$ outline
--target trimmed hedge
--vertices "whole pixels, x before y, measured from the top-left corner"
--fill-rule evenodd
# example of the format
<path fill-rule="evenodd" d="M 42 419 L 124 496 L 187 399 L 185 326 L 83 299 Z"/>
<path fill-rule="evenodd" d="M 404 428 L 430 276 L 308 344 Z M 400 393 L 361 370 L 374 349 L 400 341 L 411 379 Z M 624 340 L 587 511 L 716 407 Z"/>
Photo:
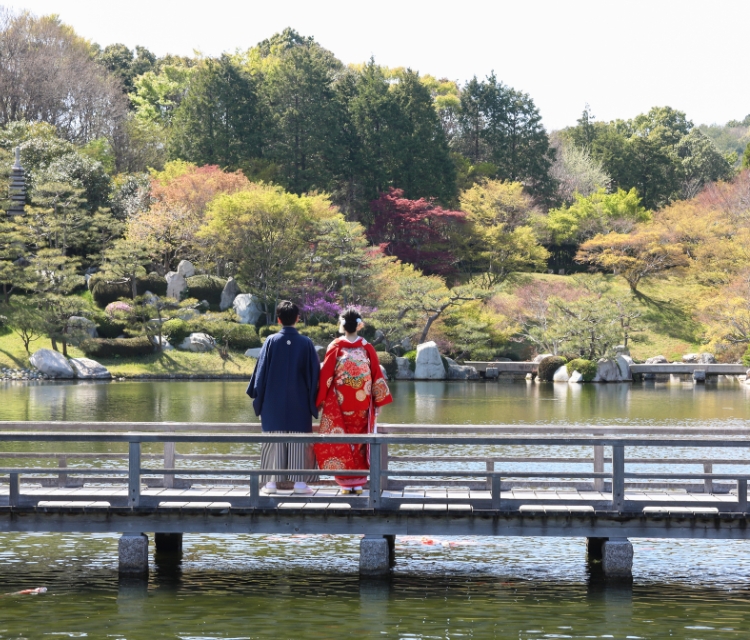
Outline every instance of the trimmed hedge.
<path fill-rule="evenodd" d="M 81 343 L 80 348 L 88 357 L 98 358 L 127 357 L 134 357 L 152 354 L 155 350 L 154 346 L 146 335 L 133 338 L 115 339 L 92 338 L 86 339 Z"/>
<path fill-rule="evenodd" d="M 567 360 L 561 356 L 548 356 L 539 362 L 537 376 L 541 381 L 553 381 L 553 377 L 558 368 L 566 364 Z"/>
<path fill-rule="evenodd" d="M 108 282 L 100 276 L 93 275 L 89 283 L 89 288 L 95 302 L 99 307 L 104 308 L 109 304 L 123 298 L 127 299 L 132 297 L 132 290 L 129 282 L 119 283 Z M 138 295 L 142 295 L 147 291 L 159 296 L 165 296 L 167 291 L 167 286 L 166 279 L 153 271 L 147 275 L 139 276 L 136 279 L 136 288 Z"/>
<path fill-rule="evenodd" d="M 178 318 L 174 318 L 162 324 L 162 333 L 173 346 L 176 346 L 183 342 L 192 332 L 187 322 Z"/>
<path fill-rule="evenodd" d="M 113 319 L 104 314 L 102 316 L 95 319 L 98 336 L 102 338 L 113 339 L 123 334 L 126 328 L 126 324 Z"/>
<path fill-rule="evenodd" d="M 338 336 L 338 326 L 330 323 L 320 323 L 313 326 L 309 325 L 297 327 L 300 333 L 310 338 L 315 345 L 326 346 Z"/>
<path fill-rule="evenodd" d="M 220 304 L 222 292 L 226 284 L 226 280 L 215 276 L 205 275 L 197 275 L 186 278 L 188 290 L 187 297 L 194 298 L 200 301 L 206 300 L 212 307 L 218 308 Z"/>
<path fill-rule="evenodd" d="M 597 363 L 586 359 L 579 358 L 572 360 L 566 365 L 569 375 L 574 371 L 578 371 L 582 375 L 583 381 L 588 382 L 592 381 L 595 377 L 597 372 Z"/>
<path fill-rule="evenodd" d="M 261 339 L 279 332 L 282 327 L 279 325 L 265 325 L 259 329 L 258 333 Z"/>
<path fill-rule="evenodd" d="M 397 371 L 397 365 L 396 358 L 392 354 L 385 352 L 381 353 L 378 353 L 379 360 L 381 365 L 385 368 L 387 375 L 390 380 L 395 379 Z"/>
<path fill-rule="evenodd" d="M 253 348 L 257 348 L 261 346 L 261 340 L 254 326 L 241 324 L 225 323 L 232 326 L 228 329 L 227 336 L 228 346 L 233 349 L 241 350 L 245 350 Z"/>

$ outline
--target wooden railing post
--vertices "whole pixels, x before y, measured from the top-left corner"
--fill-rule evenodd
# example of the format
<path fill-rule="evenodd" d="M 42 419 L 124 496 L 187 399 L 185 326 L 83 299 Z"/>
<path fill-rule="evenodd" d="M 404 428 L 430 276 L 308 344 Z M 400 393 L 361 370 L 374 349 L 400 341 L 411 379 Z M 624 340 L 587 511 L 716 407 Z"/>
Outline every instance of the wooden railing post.
<path fill-rule="evenodd" d="M 164 468 L 175 468 L 176 447 L 174 442 L 164 442 Z M 163 478 L 163 486 L 166 488 L 173 488 L 175 476 L 172 474 L 166 474 Z"/>
<path fill-rule="evenodd" d="M 141 477 L 140 479 L 141 467 L 141 442 L 129 442 L 129 471 L 128 475 L 129 499 L 129 503 L 131 507 L 138 507 L 140 503 Z"/>
<path fill-rule="evenodd" d="M 491 478 L 491 505 L 493 510 L 500 510 L 501 506 L 501 477 L 498 475 L 492 475 Z"/>
<path fill-rule="evenodd" d="M 20 492 L 19 473 L 10 473 L 9 484 L 9 505 L 13 507 L 14 506 L 18 506 L 20 501 Z"/>
<path fill-rule="evenodd" d="M 66 473 L 58 473 L 58 487 L 63 488 L 66 486 L 68 477 Z M 63 469 L 67 467 L 67 456 L 60 456 L 58 459 L 58 467 Z"/>
<path fill-rule="evenodd" d="M 255 474 L 250 477 L 250 504 L 253 509 L 258 507 L 260 492 L 260 476 Z"/>
<path fill-rule="evenodd" d="M 380 446 L 381 453 L 380 457 L 381 465 L 381 471 L 384 472 L 381 478 L 381 490 L 387 490 L 389 487 L 389 479 L 388 475 L 389 463 L 388 442 L 382 442 Z"/>
<path fill-rule="evenodd" d="M 594 450 L 593 469 L 595 473 L 604 473 L 604 447 L 601 445 L 595 445 Z M 598 477 L 600 478 L 594 478 L 594 491 L 604 491 L 604 478 Z"/>
<path fill-rule="evenodd" d="M 370 463 L 369 486 L 369 498 L 368 507 L 374 509 L 378 509 L 380 505 L 381 493 L 381 443 L 374 443 L 370 445 Z"/>
<path fill-rule="evenodd" d="M 624 462 L 625 458 L 623 445 L 614 445 L 612 448 L 612 506 L 615 511 L 622 511 L 624 506 L 625 491 L 624 490 Z"/>
<path fill-rule="evenodd" d="M 488 459 L 486 461 L 486 472 L 490 473 L 494 472 L 494 460 Z M 489 474 L 486 479 L 486 488 L 488 491 L 492 491 L 492 478 Z"/>
<path fill-rule="evenodd" d="M 706 478 L 704 481 L 704 493 L 709 494 L 713 494 L 713 480 L 710 478 Z M 713 473 L 713 464 L 710 462 L 703 462 L 703 469 L 704 473 L 709 474 Z"/>
<path fill-rule="evenodd" d="M 738 506 L 741 511 L 747 511 L 747 480 L 743 478 L 737 480 L 737 484 Z"/>

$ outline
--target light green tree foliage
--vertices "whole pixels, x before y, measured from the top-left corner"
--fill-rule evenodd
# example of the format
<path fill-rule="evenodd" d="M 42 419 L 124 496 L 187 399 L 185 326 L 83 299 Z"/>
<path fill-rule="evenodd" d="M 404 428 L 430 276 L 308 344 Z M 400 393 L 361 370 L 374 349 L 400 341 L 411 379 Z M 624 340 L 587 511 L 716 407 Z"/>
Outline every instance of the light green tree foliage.
<path fill-rule="evenodd" d="M 175 111 L 180 104 L 189 84 L 195 61 L 184 59 L 174 59 L 172 64 L 162 64 L 158 71 L 148 71 L 134 79 L 134 92 L 130 96 L 138 118 L 167 128 L 171 123 Z"/>
<path fill-rule="evenodd" d="M 476 288 L 469 286 L 461 286 L 450 289 L 446 286 L 444 279 L 438 276 L 426 276 L 412 265 L 395 261 L 386 261 L 381 266 L 383 270 L 377 275 L 379 299 L 378 307 L 373 316 L 377 326 L 384 334 L 389 349 L 406 337 L 416 337 L 418 344 L 426 342 L 432 325 L 449 309 L 461 306 L 467 302 L 483 299 L 486 294 Z"/>
<path fill-rule="evenodd" d="M 544 269 L 549 253 L 539 243 L 534 231 L 528 223 L 534 208 L 532 199 L 524 193 L 522 184 L 490 180 L 478 183 L 460 195 L 461 208 L 467 215 L 465 227 L 462 234 L 460 253 L 462 268 L 466 274 L 484 289 L 492 289 L 509 279 L 514 273 Z"/>
<path fill-rule="evenodd" d="M 723 125 L 714 124 L 708 125 L 700 125 L 698 128 L 703 134 L 710 138 L 717 148 L 733 166 L 737 166 L 741 159 L 744 151 L 750 141 L 750 114 L 742 120 L 732 120 Z"/>
<path fill-rule="evenodd" d="M 29 354 L 30 348 L 30 343 L 39 339 L 45 335 L 45 326 L 44 317 L 40 313 L 35 300 L 27 298 L 15 297 L 4 310 L 8 318 L 8 324 L 12 329 L 21 339 L 27 354 Z"/>
<path fill-rule="evenodd" d="M 430 92 L 435 109 L 438 114 L 448 145 L 458 132 L 459 116 L 461 104 L 460 97 L 460 90 L 456 82 L 445 78 L 438 79 L 428 74 L 420 77 L 420 81 Z"/>
<path fill-rule="evenodd" d="M 578 244 L 598 234 L 603 234 L 613 231 L 620 233 L 628 233 L 634 229 L 637 223 L 651 221 L 651 213 L 641 205 L 641 200 L 635 188 L 627 192 L 619 188 L 615 193 L 608 194 L 605 189 L 600 189 L 587 197 L 580 194 L 575 194 L 575 200 L 572 205 L 550 210 L 544 224 L 554 244 Z"/>
<path fill-rule="evenodd" d="M 249 292 L 258 296 L 264 306 L 268 323 L 273 324 L 276 304 L 282 294 L 288 291 L 303 278 L 310 251 L 320 222 L 341 216 L 332 206 L 327 197 L 321 195 L 299 196 L 285 192 L 280 186 L 254 185 L 249 189 L 232 194 L 219 196 L 208 207 L 205 226 L 197 233 L 221 252 L 222 259 L 235 263 L 238 278 Z"/>
<path fill-rule="evenodd" d="M 557 195 L 559 200 L 566 204 L 572 203 L 576 193 L 586 197 L 600 189 L 608 189 L 612 179 L 605 172 L 602 162 L 593 158 L 587 148 L 578 146 L 558 134 L 551 135 L 552 147 L 556 150 L 555 159 L 550 169 L 550 174 L 557 184 Z"/>
<path fill-rule="evenodd" d="M 750 167 L 750 144 L 749 142 L 745 149 L 744 153 L 742 157 L 742 168 L 745 169 L 749 169 Z"/>
<path fill-rule="evenodd" d="M 316 223 L 314 251 L 309 254 L 308 269 L 308 282 L 312 285 L 317 285 L 321 291 L 336 291 L 344 306 L 369 302 L 376 295 L 373 289 L 372 272 L 377 260 L 368 242 L 362 224 L 345 221 L 341 215 L 322 219 Z"/>

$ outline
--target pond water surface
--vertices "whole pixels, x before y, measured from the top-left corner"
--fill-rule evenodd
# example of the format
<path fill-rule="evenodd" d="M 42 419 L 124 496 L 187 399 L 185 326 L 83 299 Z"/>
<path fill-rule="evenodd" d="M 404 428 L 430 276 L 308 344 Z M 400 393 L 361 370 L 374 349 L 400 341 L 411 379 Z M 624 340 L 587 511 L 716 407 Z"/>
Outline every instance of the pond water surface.
<path fill-rule="evenodd" d="M 0 534 L 0 594 L 42 586 L 49 588 L 45 595 L 0 595 L 0 639 L 9 638 L 180 638 L 184 639 L 279 638 L 750 638 L 750 541 L 634 540 L 633 584 L 605 583 L 596 566 L 586 566 L 584 540 L 572 538 L 397 538 L 397 563 L 391 578 L 369 581 L 358 577 L 358 538 L 353 536 L 185 536 L 183 559 L 153 558 L 148 582 L 121 580 L 117 573 L 117 535 Z M 736 384 L 702 385 L 584 385 L 398 382 L 392 385 L 395 401 L 381 416 L 388 423 L 493 424 L 609 424 L 711 426 L 747 423 L 750 389 Z M 255 422 L 242 382 L 122 382 L 106 384 L 3 385 L 0 389 L 0 420 L 190 421 Z M 204 451 L 254 453 L 252 447 L 208 447 Z"/>

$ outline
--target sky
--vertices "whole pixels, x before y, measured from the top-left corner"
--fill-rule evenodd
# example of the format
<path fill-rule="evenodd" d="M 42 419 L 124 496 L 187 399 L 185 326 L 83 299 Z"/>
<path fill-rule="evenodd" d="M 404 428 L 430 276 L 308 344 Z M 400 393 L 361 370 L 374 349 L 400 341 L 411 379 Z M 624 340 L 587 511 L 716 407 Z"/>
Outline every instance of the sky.
<path fill-rule="evenodd" d="M 103 46 L 114 43 L 145 46 L 156 54 L 192 55 L 195 50 L 209 56 L 246 49 L 289 26 L 315 39 L 345 63 L 362 62 L 372 57 L 381 65 L 409 67 L 422 73 L 464 82 L 475 75 L 481 79 L 493 71 L 502 82 L 532 96 L 549 131 L 573 125 L 587 103 L 597 120 L 628 119 L 653 107 L 667 105 L 685 112 L 694 123 L 722 123 L 750 115 L 750 84 L 747 80 L 746 31 L 750 21 L 749 0 L 497 0 L 370 0 L 200 0 L 4 0 L 4 6 L 41 15 L 55 13 L 81 35 Z"/>

